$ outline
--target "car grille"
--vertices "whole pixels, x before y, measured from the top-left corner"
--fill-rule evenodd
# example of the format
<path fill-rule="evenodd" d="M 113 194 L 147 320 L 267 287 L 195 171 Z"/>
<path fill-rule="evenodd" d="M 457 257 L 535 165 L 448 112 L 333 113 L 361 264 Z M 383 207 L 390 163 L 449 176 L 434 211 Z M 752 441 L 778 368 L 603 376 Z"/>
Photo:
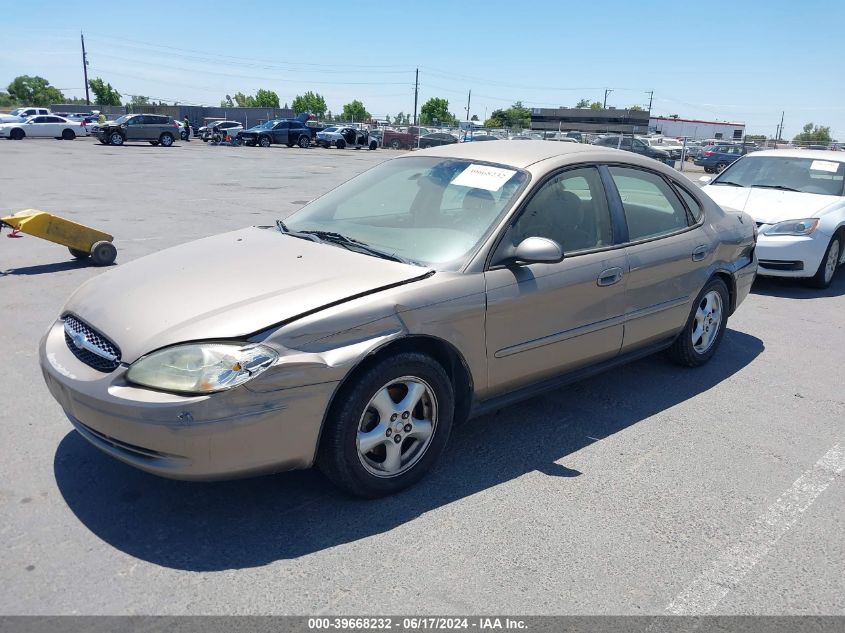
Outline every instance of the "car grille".
<path fill-rule="evenodd" d="M 121 353 L 118 347 L 98 332 L 72 315 L 66 315 L 63 320 L 64 324 L 65 341 L 71 352 L 82 362 L 96 370 L 106 373 L 110 372 L 117 368 L 120 364 Z"/>

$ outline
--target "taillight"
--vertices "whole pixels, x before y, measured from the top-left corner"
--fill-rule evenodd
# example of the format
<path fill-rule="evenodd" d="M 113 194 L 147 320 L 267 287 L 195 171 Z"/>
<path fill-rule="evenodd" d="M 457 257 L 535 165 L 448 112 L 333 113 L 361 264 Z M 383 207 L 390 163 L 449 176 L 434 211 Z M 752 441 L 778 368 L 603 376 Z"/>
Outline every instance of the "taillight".
<path fill-rule="evenodd" d="M 708 150 L 704 152 L 705 157 L 706 156 L 710 156 L 713 155 L 714 152 Z"/>

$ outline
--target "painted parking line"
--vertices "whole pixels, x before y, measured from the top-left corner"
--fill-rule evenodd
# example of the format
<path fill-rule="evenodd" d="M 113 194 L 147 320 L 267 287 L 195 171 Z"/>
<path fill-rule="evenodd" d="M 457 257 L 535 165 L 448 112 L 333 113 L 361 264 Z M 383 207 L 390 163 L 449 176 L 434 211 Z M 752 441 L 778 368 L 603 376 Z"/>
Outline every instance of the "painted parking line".
<path fill-rule="evenodd" d="M 697 578 L 674 599 L 665 610 L 676 615 L 702 615 L 711 612 L 731 590 L 737 587 L 744 577 L 788 531 L 845 468 L 845 450 L 837 443 L 811 468 L 804 472 L 752 525 L 737 541 L 721 552 L 711 567 Z"/>

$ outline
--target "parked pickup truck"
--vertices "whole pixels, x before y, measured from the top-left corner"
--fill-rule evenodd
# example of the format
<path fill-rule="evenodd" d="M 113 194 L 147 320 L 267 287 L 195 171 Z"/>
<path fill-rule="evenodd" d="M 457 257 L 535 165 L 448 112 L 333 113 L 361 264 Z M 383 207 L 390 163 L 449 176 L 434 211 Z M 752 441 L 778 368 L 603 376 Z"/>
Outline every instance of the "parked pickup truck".
<path fill-rule="evenodd" d="M 51 115 L 51 109 L 42 107 L 19 107 L 6 114 L 0 114 L 0 123 L 16 123 L 25 121 L 28 117 L 35 116 Z"/>
<path fill-rule="evenodd" d="M 410 126 L 407 132 L 401 132 L 393 130 L 384 130 L 383 137 L 382 146 L 394 149 L 410 149 L 416 146 L 420 134 L 425 135 L 433 131 L 426 128 L 422 128 L 415 126 Z"/>

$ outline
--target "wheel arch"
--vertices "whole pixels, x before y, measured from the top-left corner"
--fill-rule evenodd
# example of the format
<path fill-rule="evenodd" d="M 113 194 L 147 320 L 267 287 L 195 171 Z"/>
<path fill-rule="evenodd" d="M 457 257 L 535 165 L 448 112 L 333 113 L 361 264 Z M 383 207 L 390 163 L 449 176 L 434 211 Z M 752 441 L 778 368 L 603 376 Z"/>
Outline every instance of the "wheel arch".
<path fill-rule="evenodd" d="M 442 366 L 453 386 L 455 407 L 453 422 L 458 423 L 468 418 L 471 407 L 474 390 L 473 378 L 465 359 L 458 349 L 446 340 L 429 335 L 409 335 L 389 340 L 374 348 L 349 371 L 337 385 L 323 415 L 319 436 L 315 449 L 315 456 L 319 452 L 326 421 L 357 376 L 384 359 L 397 354 L 414 352 L 428 355 Z"/>
<path fill-rule="evenodd" d="M 730 272 L 724 269 L 718 269 L 712 274 L 707 283 L 714 279 L 721 279 L 725 284 L 728 290 L 729 298 L 729 315 L 733 314 L 736 308 L 736 294 L 737 296 L 736 281 L 734 275 Z"/>

